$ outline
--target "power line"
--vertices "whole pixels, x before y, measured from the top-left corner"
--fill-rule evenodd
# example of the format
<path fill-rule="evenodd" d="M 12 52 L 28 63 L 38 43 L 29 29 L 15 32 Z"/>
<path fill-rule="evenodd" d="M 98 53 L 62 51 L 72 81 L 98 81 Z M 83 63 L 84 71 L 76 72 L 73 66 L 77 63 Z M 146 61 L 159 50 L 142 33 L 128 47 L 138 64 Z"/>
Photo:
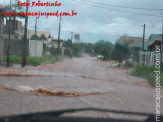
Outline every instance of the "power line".
<path fill-rule="evenodd" d="M 161 11 L 161 9 L 157 9 L 145 8 L 139 8 L 133 7 L 119 6 L 110 4 L 106 4 L 97 2 L 90 1 L 92 2 L 85 0 L 78 0 L 80 1 L 89 2 L 90 3 L 94 3 L 100 5 L 109 6 L 121 8 L 134 9 L 148 10 L 150 10 Z"/>
<path fill-rule="evenodd" d="M 105 9 L 117 11 L 126 13 L 135 14 L 146 16 L 160 17 L 161 17 L 163 16 L 149 14 L 141 13 L 131 12 L 117 9 L 113 9 L 106 7 L 101 6 L 93 4 L 89 4 L 91 3 L 81 1 L 73 0 L 73 1 L 77 2 L 88 5 L 95 7 L 104 8 Z"/>
<path fill-rule="evenodd" d="M 129 26 L 125 25 L 123 26 L 107 26 L 104 28 L 113 27 L 119 27 L 117 28 L 122 27 L 139 27 L 144 25 L 129 25 L 131 26 L 127 25 Z"/>

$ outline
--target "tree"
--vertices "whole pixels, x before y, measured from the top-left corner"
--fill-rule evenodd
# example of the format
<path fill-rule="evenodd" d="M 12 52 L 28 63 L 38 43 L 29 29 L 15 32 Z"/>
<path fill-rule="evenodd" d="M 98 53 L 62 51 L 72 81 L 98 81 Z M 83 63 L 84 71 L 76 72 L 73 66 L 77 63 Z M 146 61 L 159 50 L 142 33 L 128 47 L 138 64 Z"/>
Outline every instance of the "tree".
<path fill-rule="evenodd" d="M 101 53 L 104 57 L 104 60 L 106 60 L 106 59 L 109 54 L 108 49 L 105 47 L 104 47 L 100 49 L 100 55 Z"/>
<path fill-rule="evenodd" d="M 80 43 L 81 48 L 82 48 L 85 53 L 91 53 L 93 49 L 92 48 L 92 44 L 90 43 Z"/>
<path fill-rule="evenodd" d="M 33 40 L 38 40 L 40 38 L 38 36 L 34 34 L 35 35 L 32 35 L 30 39 Z"/>
<path fill-rule="evenodd" d="M 66 47 L 69 53 L 70 59 L 72 56 L 72 41 L 69 39 L 63 43 L 63 46 Z"/>
<path fill-rule="evenodd" d="M 116 42 L 114 46 L 114 49 L 112 53 L 112 58 L 119 61 L 119 67 L 120 67 L 122 60 L 127 59 L 129 57 L 130 53 L 130 49 L 128 43 L 122 42 Z"/>
<path fill-rule="evenodd" d="M 113 45 L 112 43 L 108 41 L 101 40 L 97 42 L 96 42 L 93 47 L 95 53 L 98 54 L 102 54 L 105 58 L 105 60 L 110 58 L 110 56 L 114 46 Z"/>
<path fill-rule="evenodd" d="M 81 44 L 73 44 L 72 47 L 73 53 L 75 56 L 79 56 L 80 52 L 81 54 L 82 49 L 80 45 Z"/>
<path fill-rule="evenodd" d="M 42 35 L 38 38 L 41 40 L 47 40 L 46 36 L 44 34 L 40 34 Z"/>

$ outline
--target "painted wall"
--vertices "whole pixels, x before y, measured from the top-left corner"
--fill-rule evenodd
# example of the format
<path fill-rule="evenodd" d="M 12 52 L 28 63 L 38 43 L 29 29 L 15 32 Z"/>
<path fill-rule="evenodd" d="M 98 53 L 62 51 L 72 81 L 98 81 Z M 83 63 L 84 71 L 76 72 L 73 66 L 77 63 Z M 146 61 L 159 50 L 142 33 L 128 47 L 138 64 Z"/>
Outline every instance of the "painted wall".
<path fill-rule="evenodd" d="M 29 55 L 32 57 L 41 57 L 43 53 L 43 41 L 35 40 L 29 40 Z"/>
<path fill-rule="evenodd" d="M 4 41 L 1 37 L 0 39 L 0 62 L 4 61 L 3 60 L 3 55 L 4 45 Z"/>

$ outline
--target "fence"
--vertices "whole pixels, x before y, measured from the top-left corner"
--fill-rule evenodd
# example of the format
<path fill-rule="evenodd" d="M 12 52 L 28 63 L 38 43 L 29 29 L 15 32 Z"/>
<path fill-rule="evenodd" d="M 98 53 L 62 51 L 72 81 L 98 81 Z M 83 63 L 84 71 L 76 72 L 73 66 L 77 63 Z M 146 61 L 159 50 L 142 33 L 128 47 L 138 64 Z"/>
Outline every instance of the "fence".
<path fill-rule="evenodd" d="M 150 52 L 148 51 L 144 52 L 140 51 L 139 54 L 139 63 L 138 61 L 139 66 L 154 66 L 155 60 L 155 54 L 156 56 L 155 52 Z"/>

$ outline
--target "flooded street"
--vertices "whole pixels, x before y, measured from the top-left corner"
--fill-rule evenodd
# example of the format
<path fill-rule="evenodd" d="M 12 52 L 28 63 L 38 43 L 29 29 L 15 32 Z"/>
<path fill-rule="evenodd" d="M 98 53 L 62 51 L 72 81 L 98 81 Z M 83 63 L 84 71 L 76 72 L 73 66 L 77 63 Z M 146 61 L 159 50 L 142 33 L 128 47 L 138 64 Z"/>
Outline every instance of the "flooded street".
<path fill-rule="evenodd" d="M 129 71 L 125 69 L 121 68 L 117 68 L 113 66 L 113 62 L 104 62 L 97 59 L 93 57 L 82 57 L 80 58 L 66 59 L 62 62 L 59 62 L 55 64 L 51 64 L 41 65 L 37 67 L 17 68 L 0 68 L 0 84 L 5 86 L 8 88 L 0 88 L 0 116 L 35 112 L 55 110 L 69 109 L 74 108 L 81 108 L 92 107 L 119 110 L 142 112 L 154 113 L 155 109 L 155 98 L 154 100 L 155 89 L 151 87 L 147 84 L 145 79 L 135 77 L 128 75 Z M 103 113 L 93 112 L 82 112 L 84 113 L 75 114 L 81 116 L 110 117 L 115 115 Z M 29 92 L 31 90 L 35 90 L 39 89 L 48 90 L 52 93 L 52 95 L 48 94 L 44 95 L 36 94 Z M 53 93 L 57 92 L 68 93 L 72 95 L 54 94 Z M 161 114 L 163 110 L 161 107 Z M 160 92 L 163 93 L 163 90 Z M 160 104 L 163 106 L 163 103 Z"/>

